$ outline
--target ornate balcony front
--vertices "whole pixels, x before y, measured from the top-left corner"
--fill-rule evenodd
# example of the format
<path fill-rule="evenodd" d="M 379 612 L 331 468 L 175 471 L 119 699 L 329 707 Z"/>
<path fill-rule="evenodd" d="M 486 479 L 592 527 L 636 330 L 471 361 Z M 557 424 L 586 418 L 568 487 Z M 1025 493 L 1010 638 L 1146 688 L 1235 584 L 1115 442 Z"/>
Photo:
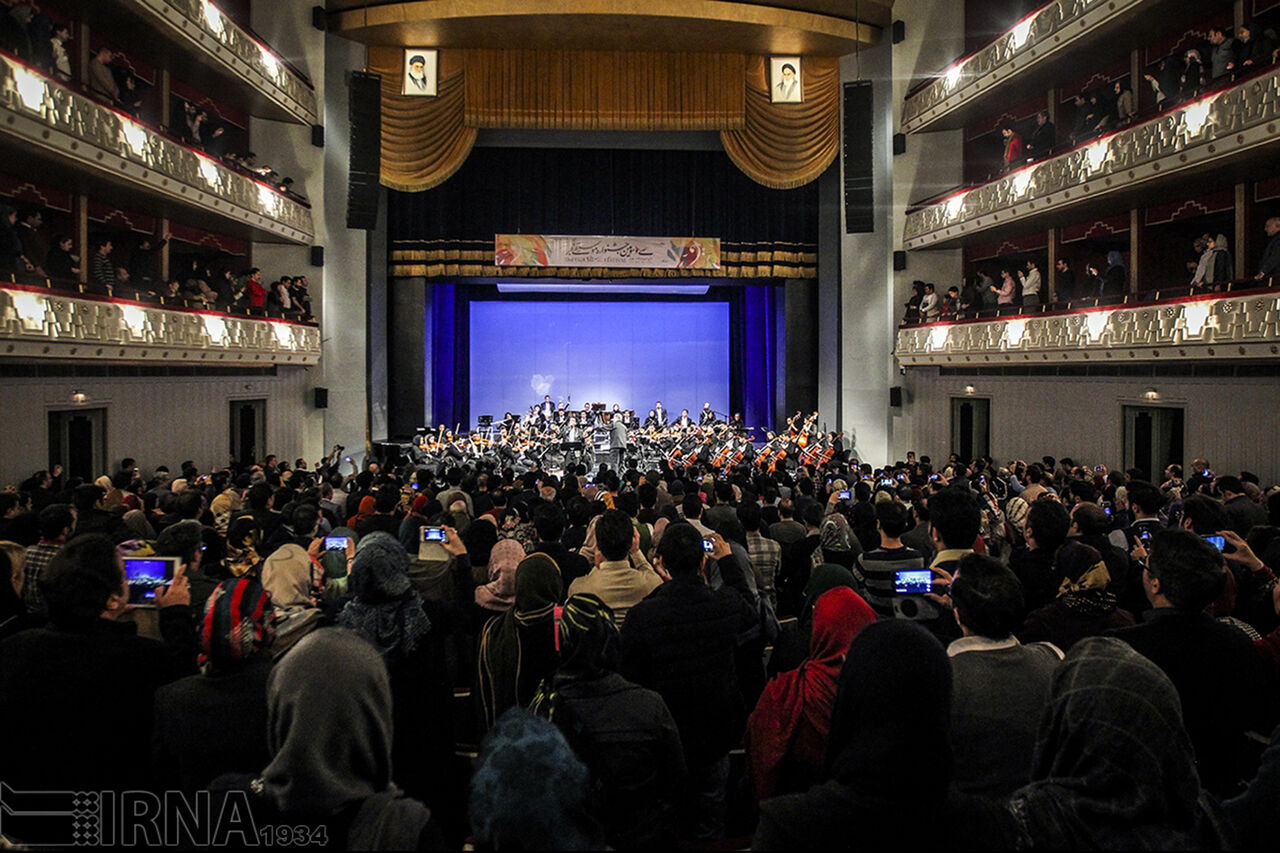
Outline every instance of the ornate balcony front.
<path fill-rule="evenodd" d="M 120 300 L 82 298 L 11 285 L 0 288 L 0 356 L 11 358 L 40 358 L 106 362 L 142 362 L 208 366 L 315 365 L 320 357 L 321 343 L 319 327 L 313 325 L 189 310 L 176 310 Z"/>
<path fill-rule="evenodd" d="M 1097 53 L 1101 42 L 1109 39 L 1121 42 L 1109 51 L 1113 54 L 1127 50 L 1133 24 L 1139 13 L 1143 16 L 1142 36 L 1148 38 L 1152 27 L 1160 27 L 1154 17 L 1168 0 L 1055 0 L 1027 16 L 984 47 L 957 62 L 905 98 L 900 128 L 903 133 L 958 128 L 983 109 L 992 110 L 993 94 L 997 89 L 1003 94 L 995 96 L 1007 102 L 1009 83 L 1025 92 L 1037 86 L 1046 89 L 1065 73 L 1061 61 L 1069 52 L 1076 67 L 1087 67 L 1093 57 L 1074 58 L 1082 46 Z"/>
<path fill-rule="evenodd" d="M 1163 185 L 1170 186 L 1186 180 L 1188 175 L 1211 166 L 1219 184 L 1230 179 L 1227 167 L 1246 166 L 1254 160 L 1273 155 L 1280 138 L 1280 71 L 1272 71 L 1086 144 L 1061 155 L 1019 169 L 997 180 L 957 193 L 906 214 L 903 245 L 908 249 L 951 247 L 982 233 L 987 240 L 1002 234 L 1047 227 L 1066 210 L 1099 202 L 1098 207 L 1115 207 Z"/>
<path fill-rule="evenodd" d="M 967 366 L 1050 365 L 1066 363 L 1120 364 L 1198 360 L 1275 359 L 1280 353 L 1280 292 L 1262 290 L 1237 294 L 1200 296 L 1175 300 L 1062 312 L 927 324 L 899 329 L 895 354 L 903 366 Z"/>
<path fill-rule="evenodd" d="M 250 103 L 252 112 L 266 118 L 312 124 L 320 122 L 315 93 L 310 83 L 255 36 L 238 25 L 207 0 L 123 0 L 126 9 L 167 40 L 179 47 L 185 65 L 195 63 L 212 72 L 228 84 L 239 86 Z"/>
<path fill-rule="evenodd" d="M 210 223 L 219 230 L 251 231 L 255 239 L 309 244 L 314 234 L 310 209 L 258 181 L 234 171 L 115 110 L 80 95 L 7 56 L 0 56 L 0 133 L 12 166 L 26 166 L 26 160 L 34 157 L 51 176 L 74 182 L 96 179 L 185 208 L 184 218 L 194 223 Z"/>

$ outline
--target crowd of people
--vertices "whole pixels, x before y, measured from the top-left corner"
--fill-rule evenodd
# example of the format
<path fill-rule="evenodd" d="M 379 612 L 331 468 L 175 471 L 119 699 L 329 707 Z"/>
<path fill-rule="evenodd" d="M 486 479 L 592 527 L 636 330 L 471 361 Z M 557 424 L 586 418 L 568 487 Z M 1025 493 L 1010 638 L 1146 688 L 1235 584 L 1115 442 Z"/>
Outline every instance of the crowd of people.
<path fill-rule="evenodd" d="M 0 722 L 11 734 L 2 779 L 13 790 L 153 790 L 242 798 L 261 822 L 305 826 L 332 845 L 385 849 L 645 849 L 752 835 L 756 850 L 902 846 L 906 826 L 912 844 L 980 849 L 1251 849 L 1275 843 L 1280 807 L 1280 591 L 1270 566 L 1280 561 L 1280 493 L 1248 472 L 1214 474 L 1206 458 L 1153 476 L 1047 457 L 1036 462 L 915 458 L 876 469 L 842 453 L 824 466 L 773 471 L 704 464 L 518 472 L 486 462 L 420 468 L 403 458 L 358 466 L 337 447 L 320 463 L 265 461 L 202 472 L 191 462 L 145 471 L 132 458 L 91 483 L 43 470 L 0 494 L 0 541 L 13 581 L 0 586 Z M 158 560 L 172 564 L 163 583 L 139 581 L 132 567 Z M 133 748 L 126 761 L 103 760 L 125 731 Z M 751 809 L 729 810 L 741 790 Z"/>
<path fill-rule="evenodd" d="M 1130 272 L 1122 251 L 1110 250 L 1104 263 L 1087 263 L 1079 278 L 1069 258 L 1059 256 L 1054 265 L 1052 293 L 1047 279 L 1041 276 L 1040 263 L 1035 257 L 1020 264 L 1005 263 L 993 268 L 985 264 L 941 295 L 935 283 L 914 280 L 911 297 L 905 305 L 904 323 L 911 323 L 970 318 L 1009 312 L 1069 307 L 1072 303 L 1119 302 L 1129 291 Z M 1280 272 L 1280 216 L 1267 217 L 1263 228 L 1267 241 L 1253 276 L 1238 278 L 1227 235 L 1205 233 L 1194 240 L 1185 263 L 1186 278 L 1142 287 L 1139 292 L 1152 299 L 1162 292 L 1184 296 L 1225 292 L 1231 286 L 1270 287 Z"/>
<path fill-rule="evenodd" d="M 173 237 L 168 232 L 157 237 L 101 233 L 90 241 L 92 251 L 87 259 L 74 252 L 74 240 L 64 233 L 49 234 L 44 221 L 44 210 L 38 207 L 17 208 L 0 203 L 0 273 L 12 275 L 15 281 L 61 285 L 70 290 L 79 290 L 79 281 L 85 281 L 84 292 L 122 298 L 177 302 L 194 307 L 267 313 L 308 321 L 313 319 L 308 277 L 285 275 L 273 281 L 263 281 L 262 271 L 254 266 L 237 274 L 217 258 L 194 256 L 172 260 L 168 278 L 161 274 L 160 253 Z"/>

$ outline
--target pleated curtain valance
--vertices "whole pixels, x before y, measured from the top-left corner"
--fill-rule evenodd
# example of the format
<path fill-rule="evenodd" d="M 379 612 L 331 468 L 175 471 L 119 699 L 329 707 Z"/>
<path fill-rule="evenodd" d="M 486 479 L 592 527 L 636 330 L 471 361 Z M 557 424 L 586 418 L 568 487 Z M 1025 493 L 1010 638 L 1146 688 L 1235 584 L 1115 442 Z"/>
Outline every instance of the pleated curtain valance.
<path fill-rule="evenodd" d="M 839 149 L 839 60 L 834 58 L 805 57 L 802 68 L 804 103 L 770 104 L 767 58 L 735 54 L 683 54 L 624 52 L 443 49 L 438 52 L 437 98 L 401 96 L 402 48 L 376 47 L 369 50 L 370 69 L 382 75 L 382 138 L 381 183 L 393 189 L 412 192 L 436 187 L 454 174 L 470 154 L 478 128 L 687 131 L 718 130 L 731 161 L 754 181 L 773 189 L 790 189 L 811 182 L 832 163 Z"/>

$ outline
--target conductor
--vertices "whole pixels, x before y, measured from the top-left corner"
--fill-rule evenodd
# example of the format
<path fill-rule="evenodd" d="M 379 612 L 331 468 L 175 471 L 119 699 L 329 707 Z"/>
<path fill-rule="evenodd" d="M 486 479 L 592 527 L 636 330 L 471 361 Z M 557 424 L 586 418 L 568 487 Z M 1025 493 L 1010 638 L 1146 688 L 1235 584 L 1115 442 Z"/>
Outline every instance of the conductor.
<path fill-rule="evenodd" d="M 606 412 L 607 424 L 611 460 L 616 471 L 622 471 L 627 441 L 627 433 L 624 419 L 618 414 Z"/>

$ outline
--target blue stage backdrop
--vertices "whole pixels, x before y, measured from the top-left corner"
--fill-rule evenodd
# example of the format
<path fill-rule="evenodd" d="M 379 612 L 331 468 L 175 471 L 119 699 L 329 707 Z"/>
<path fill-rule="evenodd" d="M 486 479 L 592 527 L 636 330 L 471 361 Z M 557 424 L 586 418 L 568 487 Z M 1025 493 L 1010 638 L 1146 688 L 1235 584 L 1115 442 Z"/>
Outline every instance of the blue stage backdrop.
<path fill-rule="evenodd" d="M 705 401 L 720 413 L 730 410 L 730 304 L 724 301 L 656 302 L 630 301 L 473 301 L 469 304 L 470 418 L 490 413 L 497 421 L 507 410 L 520 415 L 546 395 L 575 409 L 588 402 L 618 403 L 635 408 L 641 420 L 659 398 L 674 417 L 685 407 L 695 416 Z"/>

